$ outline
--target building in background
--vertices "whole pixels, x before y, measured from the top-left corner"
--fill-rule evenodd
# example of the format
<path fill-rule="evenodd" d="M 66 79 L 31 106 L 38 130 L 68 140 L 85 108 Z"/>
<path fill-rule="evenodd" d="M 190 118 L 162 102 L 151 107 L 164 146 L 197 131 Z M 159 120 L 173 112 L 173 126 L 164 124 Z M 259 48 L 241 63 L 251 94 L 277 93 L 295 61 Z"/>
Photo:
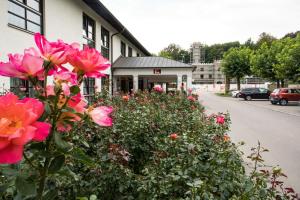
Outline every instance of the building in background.
<path fill-rule="evenodd" d="M 192 77 L 193 81 L 193 84 L 224 84 L 225 80 L 225 75 L 222 73 L 221 68 L 221 61 L 215 61 L 212 63 L 204 63 L 205 53 L 203 49 L 203 45 L 199 42 L 196 42 L 191 45 L 191 57 L 192 65 L 196 68 L 193 73 Z"/>

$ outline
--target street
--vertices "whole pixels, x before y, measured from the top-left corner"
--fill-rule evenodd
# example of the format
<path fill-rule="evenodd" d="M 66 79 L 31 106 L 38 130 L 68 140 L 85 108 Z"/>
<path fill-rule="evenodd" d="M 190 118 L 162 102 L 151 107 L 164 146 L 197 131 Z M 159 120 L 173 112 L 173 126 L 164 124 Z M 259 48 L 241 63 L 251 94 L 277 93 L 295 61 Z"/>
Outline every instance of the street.
<path fill-rule="evenodd" d="M 300 190 L 300 107 L 297 103 L 287 106 L 272 105 L 267 101 L 253 100 L 255 101 L 246 101 L 239 99 L 228 97 L 219 97 L 213 93 L 205 92 L 200 92 L 199 95 L 200 102 L 204 105 L 208 113 L 229 112 L 232 122 L 231 127 L 230 136 L 235 143 L 242 141 L 247 142 L 241 149 L 245 154 L 245 159 L 250 153 L 251 147 L 255 147 L 260 140 L 262 146 L 266 148 L 270 151 L 263 154 L 266 164 L 275 166 L 278 165 L 282 168 L 284 173 L 289 177 L 285 182 L 288 186 L 292 186 L 299 194 Z"/>

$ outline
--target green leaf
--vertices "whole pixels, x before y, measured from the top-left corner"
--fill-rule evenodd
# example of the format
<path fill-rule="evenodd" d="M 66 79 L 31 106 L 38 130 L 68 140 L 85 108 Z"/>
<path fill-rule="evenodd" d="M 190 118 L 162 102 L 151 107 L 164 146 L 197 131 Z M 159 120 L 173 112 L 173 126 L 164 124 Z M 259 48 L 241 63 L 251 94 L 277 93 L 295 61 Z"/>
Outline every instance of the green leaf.
<path fill-rule="evenodd" d="M 49 191 L 43 196 L 43 200 L 51 200 L 58 199 L 56 197 L 58 196 L 58 192 L 55 190 L 51 190 Z"/>
<path fill-rule="evenodd" d="M 74 148 L 71 153 L 71 156 L 75 159 L 79 161 L 84 164 L 91 166 L 94 166 L 94 161 L 88 156 L 80 149 L 76 148 Z"/>
<path fill-rule="evenodd" d="M 63 165 L 64 165 L 65 161 L 65 157 L 64 155 L 60 155 L 56 157 L 51 161 L 49 168 L 49 173 L 54 173 L 60 170 Z"/>
<path fill-rule="evenodd" d="M 74 95 L 78 94 L 80 92 L 80 88 L 77 86 L 74 86 L 70 87 L 70 92 Z"/>
<path fill-rule="evenodd" d="M 29 181 L 24 178 L 26 177 L 20 176 L 19 175 L 16 179 L 15 184 L 18 191 L 19 192 L 23 195 L 26 196 L 35 195 L 36 193 L 36 187 L 34 183 L 33 182 L 29 182 Z"/>
<path fill-rule="evenodd" d="M 63 140 L 60 133 L 56 132 L 54 132 L 54 139 L 55 143 L 59 149 L 60 149 L 66 152 L 70 150 L 72 147 L 69 143 Z"/>
<path fill-rule="evenodd" d="M 52 110 L 51 112 L 51 108 L 48 102 L 45 102 L 45 106 L 44 107 L 45 111 L 47 114 L 51 114 Z"/>

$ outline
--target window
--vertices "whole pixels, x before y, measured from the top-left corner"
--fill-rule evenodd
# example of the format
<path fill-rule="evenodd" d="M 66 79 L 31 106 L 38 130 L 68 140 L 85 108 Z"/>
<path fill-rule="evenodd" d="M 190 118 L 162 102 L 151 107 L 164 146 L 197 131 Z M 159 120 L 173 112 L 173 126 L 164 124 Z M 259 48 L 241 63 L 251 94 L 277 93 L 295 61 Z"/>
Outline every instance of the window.
<path fill-rule="evenodd" d="M 204 79 L 204 75 L 203 74 L 199 76 L 201 77 L 199 78 Z"/>
<path fill-rule="evenodd" d="M 108 91 L 109 89 L 110 80 L 109 82 L 109 76 L 108 75 L 104 77 L 101 77 L 101 91 Z"/>
<path fill-rule="evenodd" d="M 137 57 L 140 57 L 140 55 L 141 54 L 137 53 Z"/>
<path fill-rule="evenodd" d="M 126 57 L 126 44 L 125 43 L 121 41 L 121 55 L 124 57 Z"/>
<path fill-rule="evenodd" d="M 83 44 L 93 48 L 95 48 L 95 21 L 85 14 L 83 14 Z"/>
<path fill-rule="evenodd" d="M 200 71 L 204 71 L 204 68 L 200 68 Z"/>
<path fill-rule="evenodd" d="M 263 88 L 259 88 L 259 92 L 262 93 L 267 93 L 269 91 L 267 89 Z"/>
<path fill-rule="evenodd" d="M 14 93 L 20 94 L 24 94 L 24 96 L 29 97 L 34 97 L 35 94 L 32 83 L 27 80 L 23 80 L 18 78 L 10 78 L 10 91 Z M 42 85 L 45 83 L 43 81 L 39 81 L 39 84 Z"/>
<path fill-rule="evenodd" d="M 213 74 L 209 74 L 209 79 L 212 79 L 213 76 L 211 75 Z"/>
<path fill-rule="evenodd" d="M 132 48 L 130 47 L 128 47 L 128 57 L 132 57 Z"/>
<path fill-rule="evenodd" d="M 8 22 L 9 26 L 28 31 L 31 33 L 35 33 L 37 32 L 42 33 L 43 25 L 42 26 L 43 19 L 42 10 L 42 0 L 8 0 Z"/>
<path fill-rule="evenodd" d="M 84 79 L 83 88 L 83 93 L 85 97 L 88 101 L 90 103 L 92 103 L 94 101 L 95 95 L 95 78 L 86 78 Z"/>
<path fill-rule="evenodd" d="M 107 30 L 103 27 L 101 27 L 101 43 L 102 41 L 101 49 L 101 53 L 105 58 L 109 59 L 109 52 L 110 44 L 109 31 Z"/>

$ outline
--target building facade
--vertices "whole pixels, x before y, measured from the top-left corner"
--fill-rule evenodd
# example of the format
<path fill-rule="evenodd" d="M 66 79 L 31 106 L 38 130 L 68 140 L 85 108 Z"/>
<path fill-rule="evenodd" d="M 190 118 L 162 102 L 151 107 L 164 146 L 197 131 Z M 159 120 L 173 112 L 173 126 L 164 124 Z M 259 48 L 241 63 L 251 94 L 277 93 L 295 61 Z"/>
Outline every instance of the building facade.
<path fill-rule="evenodd" d="M 215 61 L 212 63 L 204 63 L 204 59 L 205 53 L 203 50 L 203 46 L 200 42 L 196 42 L 191 45 L 192 62 L 192 66 L 196 68 L 193 73 L 192 77 L 193 81 L 193 84 L 224 84 L 225 80 L 225 75 L 222 73 L 221 68 L 221 61 Z"/>
<path fill-rule="evenodd" d="M 33 36 L 34 33 L 39 32 L 43 34 L 50 41 L 55 41 L 61 39 L 67 43 L 71 43 L 75 42 L 81 44 L 82 46 L 87 45 L 96 49 L 101 52 L 103 56 L 110 60 L 112 64 L 112 68 L 106 71 L 107 77 L 100 79 L 89 78 L 85 80 L 82 87 L 84 95 L 88 98 L 98 92 L 104 87 L 104 83 L 108 83 L 111 93 L 113 89 L 113 66 L 116 60 L 121 57 L 125 58 L 138 57 L 142 58 L 152 56 L 147 50 L 127 29 L 99 0 L 0 0 L 0 28 L 1 32 L 0 43 L 0 61 L 8 61 L 7 54 L 12 53 L 23 53 L 24 48 L 35 47 Z M 16 90 L 22 88 L 28 95 L 32 89 L 27 81 L 12 78 L 0 77 L 0 93 L 4 93 L 9 90 Z M 134 78 L 139 73 L 136 71 L 141 70 L 138 66 L 132 74 L 126 74 Z M 172 71 L 174 76 L 182 75 L 182 72 Z M 187 66 L 187 74 L 189 74 L 191 83 L 190 66 Z M 154 75 L 164 77 L 160 74 L 151 74 Z M 138 86 L 133 86 L 134 89 L 138 89 Z M 176 82 L 178 86 L 182 82 Z M 49 83 L 53 80 L 49 79 Z M 133 85 L 137 83 L 133 81 Z M 158 67 L 163 68 L 164 66 Z"/>
<path fill-rule="evenodd" d="M 192 74 L 194 67 L 190 65 L 180 62 L 160 57 L 133 57 L 129 58 L 121 57 L 114 63 L 112 70 L 113 74 L 113 91 L 118 91 L 129 92 L 132 90 L 150 90 L 156 85 L 161 85 L 165 92 L 169 92 L 182 89 L 185 90 L 192 87 Z"/>
<path fill-rule="evenodd" d="M 138 41 L 105 7 L 100 1 L 96 0 L 23 0 L 0 0 L 0 28 L 1 32 L 0 43 L 0 61 L 8 61 L 7 54 L 12 53 L 23 53 L 24 48 L 35 47 L 33 34 L 37 32 L 44 34 L 49 41 L 60 39 L 68 43 L 77 42 L 83 46 L 87 45 L 95 48 L 103 54 L 103 55 L 113 63 L 118 58 L 122 55 L 125 56 L 149 56 L 151 55 Z M 0 77 L 0 92 L 19 87 L 30 87 L 26 81 L 19 81 L 5 77 Z M 104 81 L 100 79 L 88 80 L 83 84 L 85 95 L 89 95 L 101 89 Z M 111 70 L 106 71 L 107 77 L 111 77 Z M 123 47 L 126 51 L 122 52 Z"/>
<path fill-rule="evenodd" d="M 224 84 L 225 79 L 225 75 L 222 73 L 221 68 L 221 61 L 215 61 L 212 63 L 193 63 L 192 65 L 196 67 L 195 71 L 194 71 L 192 76 L 193 78 L 193 84 Z"/>

